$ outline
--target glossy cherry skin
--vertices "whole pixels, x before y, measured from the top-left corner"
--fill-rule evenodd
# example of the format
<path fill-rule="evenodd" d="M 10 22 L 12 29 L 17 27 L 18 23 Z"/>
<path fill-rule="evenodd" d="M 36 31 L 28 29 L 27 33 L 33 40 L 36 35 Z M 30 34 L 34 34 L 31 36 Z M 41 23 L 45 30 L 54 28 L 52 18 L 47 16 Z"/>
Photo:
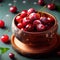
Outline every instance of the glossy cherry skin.
<path fill-rule="evenodd" d="M 14 13 L 17 12 L 17 7 L 15 6 L 11 6 L 10 8 L 10 12 Z"/>
<path fill-rule="evenodd" d="M 9 57 L 12 59 L 13 59 L 15 55 L 13 53 L 9 53 Z"/>
<path fill-rule="evenodd" d="M 33 31 L 33 27 L 34 28 L 32 24 L 27 24 L 25 27 L 26 32 L 27 31 L 31 31 L 29 32 Z"/>
<path fill-rule="evenodd" d="M 35 20 L 40 18 L 40 14 L 36 13 L 31 13 L 29 16 L 30 20 L 34 21 Z"/>
<path fill-rule="evenodd" d="M 49 22 L 47 18 L 48 17 L 43 17 L 45 16 L 41 17 L 40 16 L 40 21 L 44 24 L 48 24 Z"/>
<path fill-rule="evenodd" d="M 41 32 L 45 30 L 46 29 L 44 25 L 42 24 L 38 24 L 36 28 L 37 28 L 37 31 Z"/>
<path fill-rule="evenodd" d="M 0 20 L 0 28 L 3 28 L 5 24 L 6 23 L 2 20 Z"/>
<path fill-rule="evenodd" d="M 55 22 L 53 18 L 51 17 L 46 18 L 48 19 L 50 23 L 51 23 Z"/>
<path fill-rule="evenodd" d="M 48 9 L 53 10 L 55 9 L 55 4 L 51 3 L 52 4 L 48 4 L 47 7 Z"/>
<path fill-rule="evenodd" d="M 17 16 L 15 19 L 17 23 L 18 21 L 18 23 L 22 22 L 23 18 L 21 16 Z"/>
<path fill-rule="evenodd" d="M 3 35 L 2 37 L 1 35 L 1 40 L 3 43 L 7 43 L 9 40 L 9 36 L 7 35 Z"/>
<path fill-rule="evenodd" d="M 18 23 L 17 26 L 19 29 L 23 28 L 23 24 L 22 23 Z"/>
<path fill-rule="evenodd" d="M 41 24 L 41 21 L 39 20 L 34 20 L 33 22 L 33 26 L 36 26 L 37 24 Z"/>
<path fill-rule="evenodd" d="M 28 15 L 32 14 L 30 13 L 36 12 L 34 8 L 30 8 L 29 10 L 28 8 L 27 15 Z"/>
<path fill-rule="evenodd" d="M 40 5 L 44 5 L 44 0 L 38 0 L 38 4 Z"/>
<path fill-rule="evenodd" d="M 22 11 L 20 16 L 23 18 L 27 16 L 27 10 L 24 10 Z"/>
<path fill-rule="evenodd" d="M 44 26 L 46 26 L 46 30 L 50 29 L 54 24 L 55 22 L 56 21 L 52 18 L 49 17 L 47 18 L 49 22 Z"/>
<path fill-rule="evenodd" d="M 22 22 L 24 26 L 25 26 L 30 23 L 31 23 L 31 20 L 27 17 L 23 18 L 23 21 Z"/>
<path fill-rule="evenodd" d="M 49 21 L 47 25 L 48 25 L 49 29 L 50 28 L 54 25 L 55 21 L 52 17 L 47 17 L 48 21 Z"/>

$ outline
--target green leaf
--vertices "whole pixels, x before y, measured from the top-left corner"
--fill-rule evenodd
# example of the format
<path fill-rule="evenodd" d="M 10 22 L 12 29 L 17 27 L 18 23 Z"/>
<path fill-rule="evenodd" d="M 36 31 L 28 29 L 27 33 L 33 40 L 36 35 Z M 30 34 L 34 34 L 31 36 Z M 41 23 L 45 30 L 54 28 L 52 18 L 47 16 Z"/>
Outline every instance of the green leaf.
<path fill-rule="evenodd" d="M 0 53 L 3 54 L 9 50 L 9 48 L 6 48 L 0 47 Z"/>

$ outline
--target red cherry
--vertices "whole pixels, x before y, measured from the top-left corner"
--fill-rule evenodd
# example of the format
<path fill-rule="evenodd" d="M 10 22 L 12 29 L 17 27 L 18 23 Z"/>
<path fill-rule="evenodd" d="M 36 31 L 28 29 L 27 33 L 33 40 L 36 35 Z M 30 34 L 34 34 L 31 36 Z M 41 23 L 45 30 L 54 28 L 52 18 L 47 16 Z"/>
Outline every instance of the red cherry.
<path fill-rule="evenodd" d="M 5 24 L 3 20 L 0 20 L 0 28 L 3 28 Z"/>
<path fill-rule="evenodd" d="M 9 56 L 12 60 L 14 58 L 14 54 L 13 53 L 9 53 Z"/>
<path fill-rule="evenodd" d="M 29 25 L 26 25 L 25 29 L 27 30 L 25 31 L 33 31 L 33 25 L 31 24 L 27 24 Z"/>
<path fill-rule="evenodd" d="M 47 18 L 48 17 L 43 17 L 45 16 L 41 17 L 40 16 L 40 20 L 43 24 L 47 24 L 49 22 Z"/>
<path fill-rule="evenodd" d="M 11 6 L 10 8 L 10 12 L 15 13 L 17 11 L 17 7 L 15 6 Z"/>
<path fill-rule="evenodd" d="M 44 5 L 44 0 L 38 0 L 38 4 L 40 5 Z"/>
<path fill-rule="evenodd" d="M 14 19 L 16 19 L 16 22 L 20 23 L 20 21 L 21 23 L 23 18 L 20 16 L 18 16 Z"/>
<path fill-rule="evenodd" d="M 7 43 L 9 40 L 9 36 L 7 35 L 3 35 L 1 38 L 2 42 Z"/>
<path fill-rule="evenodd" d="M 20 16 L 22 17 L 26 17 L 27 15 L 27 10 L 24 10 L 22 11 Z"/>
<path fill-rule="evenodd" d="M 23 18 L 23 21 L 22 22 L 25 27 L 28 23 L 31 23 L 31 20 L 27 17 Z"/>
<path fill-rule="evenodd" d="M 47 24 L 50 29 L 54 24 L 55 22 L 54 18 L 50 17 L 47 18 L 49 22 L 47 23 L 49 24 Z"/>
<path fill-rule="evenodd" d="M 45 30 L 45 26 L 42 24 L 38 24 L 37 27 L 37 31 L 40 31 L 41 32 Z"/>
<path fill-rule="evenodd" d="M 48 19 L 50 23 L 55 22 L 53 18 L 51 17 L 46 18 Z"/>
<path fill-rule="evenodd" d="M 55 4 L 51 3 L 52 4 L 48 4 L 47 7 L 48 9 L 53 10 L 55 9 Z"/>
<path fill-rule="evenodd" d="M 34 8 L 30 8 L 27 12 L 28 16 L 29 15 L 34 12 L 36 12 Z"/>
<path fill-rule="evenodd" d="M 38 25 L 36 24 L 41 24 L 41 21 L 39 20 L 34 20 L 33 25 L 34 26 Z"/>
<path fill-rule="evenodd" d="M 40 18 L 40 14 L 36 13 L 31 13 L 29 16 L 30 20 L 32 20 L 32 21 Z"/>
<path fill-rule="evenodd" d="M 51 17 L 46 18 L 48 19 L 48 23 L 45 25 L 47 30 L 51 28 L 54 24 L 55 22 L 53 18 Z"/>
<path fill-rule="evenodd" d="M 23 24 L 22 23 L 18 23 L 17 26 L 19 29 L 23 28 Z"/>

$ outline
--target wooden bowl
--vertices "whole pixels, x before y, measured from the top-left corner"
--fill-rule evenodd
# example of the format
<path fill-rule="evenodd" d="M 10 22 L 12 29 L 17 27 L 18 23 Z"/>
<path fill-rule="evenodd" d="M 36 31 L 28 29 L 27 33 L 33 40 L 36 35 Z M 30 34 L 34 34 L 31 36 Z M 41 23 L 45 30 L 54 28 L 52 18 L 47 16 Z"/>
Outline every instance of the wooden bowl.
<path fill-rule="evenodd" d="M 58 27 L 57 19 L 52 15 L 49 13 L 45 12 L 41 12 L 39 13 L 45 14 L 54 18 L 55 22 L 53 26 L 48 30 L 41 32 L 30 32 L 22 30 L 21 30 L 18 28 L 17 27 L 15 23 L 15 20 L 16 16 L 20 15 L 20 13 L 16 15 L 13 19 L 12 24 L 12 31 L 16 38 L 20 41 L 25 44 L 31 45 L 35 46 L 33 45 L 37 46 L 35 45 L 41 45 L 41 46 L 45 45 L 49 45 L 54 38 L 55 36 L 56 38 L 55 34 L 56 35 Z"/>
<path fill-rule="evenodd" d="M 14 34 L 12 34 L 11 39 L 11 43 L 13 47 L 17 52 L 22 54 L 23 55 L 31 57 L 34 56 L 41 55 L 39 56 L 46 55 L 52 52 L 58 47 L 60 43 L 58 42 L 60 41 L 57 37 L 56 39 L 57 35 L 55 37 L 48 46 L 40 46 L 42 45 L 36 46 L 30 46 L 26 44 L 25 44 L 17 39 Z"/>

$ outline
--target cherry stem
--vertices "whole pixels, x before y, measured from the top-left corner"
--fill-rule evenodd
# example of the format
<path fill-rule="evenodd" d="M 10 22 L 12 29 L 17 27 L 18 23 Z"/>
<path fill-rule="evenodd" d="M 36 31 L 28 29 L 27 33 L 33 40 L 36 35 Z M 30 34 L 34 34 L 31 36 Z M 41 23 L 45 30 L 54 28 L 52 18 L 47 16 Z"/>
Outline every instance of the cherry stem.
<path fill-rule="evenodd" d="M 39 11 L 44 10 L 42 9 L 46 8 L 46 5 L 42 7 Z"/>
<path fill-rule="evenodd" d="M 6 31 L 4 31 L 4 34 L 8 33 L 9 31 L 8 27 Z"/>

